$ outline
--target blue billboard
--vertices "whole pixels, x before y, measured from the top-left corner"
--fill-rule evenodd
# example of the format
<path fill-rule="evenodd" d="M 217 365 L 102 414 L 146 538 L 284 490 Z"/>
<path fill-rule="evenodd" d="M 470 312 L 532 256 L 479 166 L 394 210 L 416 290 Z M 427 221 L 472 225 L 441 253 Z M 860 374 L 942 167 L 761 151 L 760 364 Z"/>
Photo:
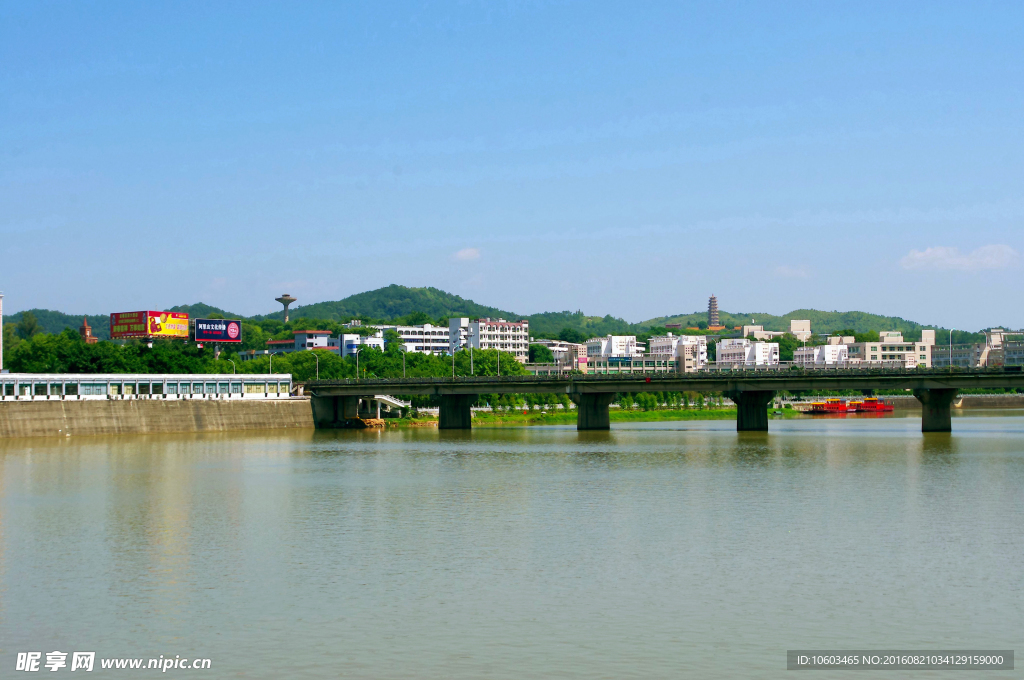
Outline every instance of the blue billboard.
<path fill-rule="evenodd" d="M 241 343 L 241 321 L 224 319 L 195 319 L 195 341 L 200 342 L 235 343 Z"/>

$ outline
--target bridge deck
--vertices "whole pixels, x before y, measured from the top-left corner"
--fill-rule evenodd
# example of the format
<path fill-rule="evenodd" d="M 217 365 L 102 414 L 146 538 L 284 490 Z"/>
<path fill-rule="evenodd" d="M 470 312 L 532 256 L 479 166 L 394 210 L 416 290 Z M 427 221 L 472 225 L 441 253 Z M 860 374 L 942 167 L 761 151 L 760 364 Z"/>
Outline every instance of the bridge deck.
<path fill-rule="evenodd" d="M 908 390 L 996 388 L 1024 388 L 1024 373 L 1002 369 L 987 369 L 950 371 L 946 369 L 852 370 L 804 371 L 753 371 L 641 374 L 623 376 L 609 375 L 545 376 L 461 376 L 453 378 L 402 378 L 329 381 L 313 381 L 306 384 L 306 391 L 316 396 L 363 396 L 373 394 L 412 395 L 454 395 L 508 393 L 560 393 L 571 394 L 664 391 L 733 392 L 894 389 Z"/>

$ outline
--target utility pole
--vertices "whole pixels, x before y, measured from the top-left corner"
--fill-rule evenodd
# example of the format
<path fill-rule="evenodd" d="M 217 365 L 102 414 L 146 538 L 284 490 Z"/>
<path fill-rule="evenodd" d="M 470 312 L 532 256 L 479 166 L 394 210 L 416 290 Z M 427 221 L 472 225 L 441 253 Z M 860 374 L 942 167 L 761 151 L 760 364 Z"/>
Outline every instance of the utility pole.
<path fill-rule="evenodd" d="M 403 378 L 407 377 L 406 376 L 406 360 L 404 347 L 402 351 L 403 371 Z"/>
<path fill-rule="evenodd" d="M 314 353 L 316 352 L 311 352 L 312 356 L 316 359 L 316 379 L 319 380 L 319 363 L 318 356 Z"/>
<path fill-rule="evenodd" d="M 3 370 L 3 312 L 2 305 L 3 295 L 0 291 L 0 372 L 4 371 Z"/>

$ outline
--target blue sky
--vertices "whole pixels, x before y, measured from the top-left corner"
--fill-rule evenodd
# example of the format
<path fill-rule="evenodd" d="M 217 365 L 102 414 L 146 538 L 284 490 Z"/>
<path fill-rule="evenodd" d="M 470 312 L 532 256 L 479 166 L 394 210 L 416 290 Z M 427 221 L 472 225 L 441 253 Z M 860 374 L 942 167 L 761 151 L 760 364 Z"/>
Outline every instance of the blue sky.
<path fill-rule="evenodd" d="M 287 291 L 304 303 L 335 299 L 392 283 L 440 288 L 520 313 L 569 309 L 636 320 L 702 309 L 713 292 L 728 311 L 783 313 L 800 307 L 869 311 L 970 330 L 996 324 L 1024 326 L 1024 141 L 1023 4 L 1019 3 L 253 3 L 4 3 L 0 2 L 0 286 L 9 312 L 35 307 L 94 313 L 204 302 L 247 314 L 274 310 L 273 298 Z"/>

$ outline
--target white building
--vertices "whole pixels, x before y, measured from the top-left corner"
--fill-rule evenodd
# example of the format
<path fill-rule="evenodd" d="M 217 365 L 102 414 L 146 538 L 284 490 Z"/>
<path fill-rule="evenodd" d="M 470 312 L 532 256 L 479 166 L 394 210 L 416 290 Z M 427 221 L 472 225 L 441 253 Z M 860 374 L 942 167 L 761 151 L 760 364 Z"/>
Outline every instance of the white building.
<path fill-rule="evenodd" d="M 494 349 L 513 354 L 518 361 L 524 363 L 528 362 L 529 322 L 525 320 L 513 322 L 502 319 L 483 318 L 472 321 L 467 317 L 449 319 L 449 352 L 470 348 L 486 350 Z"/>
<path fill-rule="evenodd" d="M 5 373 L 0 376 L 0 401 L 17 401 L 124 400 L 249 399 L 288 398 L 293 388 L 291 374 L 59 374 L 15 374 Z"/>
<path fill-rule="evenodd" d="M 926 342 L 916 342 L 905 341 L 899 331 L 881 332 L 879 341 L 848 344 L 849 360 L 854 363 L 870 363 L 885 364 L 908 368 L 914 368 L 918 366 L 931 367 L 931 358 L 933 345 Z M 934 331 L 923 331 L 923 340 L 934 342 Z"/>
<path fill-rule="evenodd" d="M 400 337 L 405 351 L 437 355 L 448 354 L 450 350 L 450 329 L 429 324 L 411 326 L 393 325 L 382 325 L 372 326 L 382 331 L 395 331 Z"/>
<path fill-rule="evenodd" d="M 798 347 L 794 352 L 794 363 L 806 367 L 823 367 L 846 366 L 850 360 L 847 345 L 829 343 L 831 344 L 809 347 Z"/>
<path fill-rule="evenodd" d="M 746 338 L 730 338 L 720 341 L 717 346 L 716 362 L 717 366 L 733 366 L 737 367 L 750 366 L 773 366 L 779 364 L 779 343 L 760 342 L 752 341 Z"/>
<path fill-rule="evenodd" d="M 664 336 L 652 336 L 648 342 L 648 355 L 667 355 L 677 359 L 679 371 L 686 372 L 706 367 L 708 362 L 707 340 L 706 336 L 676 335 L 669 333 Z"/>
<path fill-rule="evenodd" d="M 644 343 L 638 343 L 635 335 L 627 336 L 606 335 L 608 336 L 591 338 L 586 342 L 587 354 L 589 358 L 602 357 L 606 358 L 611 357 L 641 357 L 644 353 Z"/>
<path fill-rule="evenodd" d="M 341 334 L 339 337 L 342 358 L 353 355 L 363 347 L 373 347 L 383 351 L 385 347 L 383 332 L 379 330 L 372 335 L 350 334 Z"/>

